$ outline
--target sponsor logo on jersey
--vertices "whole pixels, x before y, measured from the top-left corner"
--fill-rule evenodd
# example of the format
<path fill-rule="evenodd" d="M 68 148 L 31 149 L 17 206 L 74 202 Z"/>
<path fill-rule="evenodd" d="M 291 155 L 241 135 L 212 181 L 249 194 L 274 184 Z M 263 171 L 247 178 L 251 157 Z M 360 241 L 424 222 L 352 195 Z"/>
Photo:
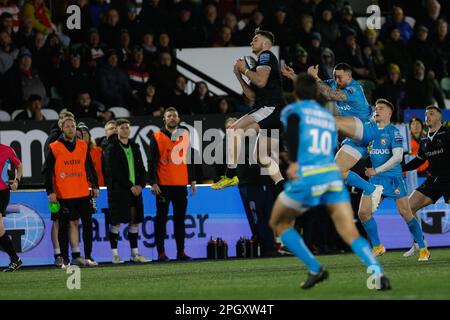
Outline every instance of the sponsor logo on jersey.
<path fill-rule="evenodd" d="M 390 154 L 390 150 L 388 149 L 371 149 L 370 152 L 371 155 L 386 155 Z"/>

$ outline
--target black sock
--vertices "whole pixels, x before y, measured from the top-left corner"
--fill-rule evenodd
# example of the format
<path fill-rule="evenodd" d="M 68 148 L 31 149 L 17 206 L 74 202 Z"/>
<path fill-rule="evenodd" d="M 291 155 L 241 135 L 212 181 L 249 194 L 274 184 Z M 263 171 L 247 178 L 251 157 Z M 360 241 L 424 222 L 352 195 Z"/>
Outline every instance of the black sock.
<path fill-rule="evenodd" d="M 130 248 L 133 249 L 138 248 L 138 233 L 132 233 L 128 232 L 128 237 L 130 244 Z"/>
<path fill-rule="evenodd" d="M 76 259 L 80 257 L 80 252 L 72 252 L 72 260 Z"/>
<path fill-rule="evenodd" d="M 63 256 L 60 254 L 62 253 L 58 254 L 54 254 L 54 256 L 55 260 L 59 257 Z"/>
<path fill-rule="evenodd" d="M 7 235 L 6 233 L 1 237 L 0 238 L 0 245 L 9 256 L 11 260 L 11 261 L 15 261 L 19 260 L 19 258 L 16 253 L 15 251 L 11 240 Z"/>
<path fill-rule="evenodd" d="M 237 175 L 236 170 L 237 172 L 236 168 L 230 168 L 228 167 L 226 171 L 226 177 L 231 178 L 232 178 Z"/>
<path fill-rule="evenodd" d="M 118 243 L 119 234 L 115 233 L 109 232 L 109 237 L 111 248 L 112 249 L 117 249 Z"/>
<path fill-rule="evenodd" d="M 275 191 L 277 197 L 281 192 L 283 192 L 284 189 L 285 179 L 281 179 L 283 180 L 277 181 L 279 182 L 275 184 Z"/>

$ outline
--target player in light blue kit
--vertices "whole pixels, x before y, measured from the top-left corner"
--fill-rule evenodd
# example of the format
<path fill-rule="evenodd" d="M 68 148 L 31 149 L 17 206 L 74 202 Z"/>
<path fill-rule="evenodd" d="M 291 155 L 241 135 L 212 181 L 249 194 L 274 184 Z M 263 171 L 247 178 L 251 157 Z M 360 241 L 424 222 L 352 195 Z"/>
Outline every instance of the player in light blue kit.
<path fill-rule="evenodd" d="M 308 74 L 314 77 L 318 83 L 318 87 L 321 95 L 328 100 L 335 101 L 339 115 L 336 119 L 337 126 L 340 131 L 340 123 L 354 122 L 355 119 L 364 122 L 368 121 L 372 114 L 372 108 L 368 103 L 362 88 L 352 77 L 352 69 L 347 63 L 340 63 L 335 66 L 333 73 L 334 79 L 323 81 L 318 77 L 318 66 L 311 66 L 308 70 Z M 381 199 L 382 190 L 382 186 L 373 184 L 365 180 L 354 172 L 350 170 L 363 156 L 367 155 L 367 145 L 348 138 L 343 141 L 342 146 L 336 155 L 335 160 L 341 172 L 346 184 L 363 190 L 364 195 L 371 196 L 372 202 L 372 212 L 376 211 L 376 209 Z M 282 71 L 283 75 L 292 79 L 295 81 L 296 77 L 292 68 L 285 66 Z"/>
<path fill-rule="evenodd" d="M 403 153 L 403 137 L 399 131 L 390 121 L 394 108 L 391 102 L 385 99 L 377 99 L 375 107 L 374 121 L 367 122 L 363 124 L 363 131 L 362 142 L 369 145 L 369 152 L 373 168 L 366 168 L 365 174 L 370 178 L 369 181 L 374 184 L 383 186 L 383 197 L 395 200 L 399 212 L 407 224 L 410 232 L 414 240 L 418 243 L 420 250 L 419 261 L 427 261 L 430 255 L 425 243 L 420 225 L 418 221 L 412 213 L 409 203 L 405 183 L 402 174 L 401 164 Z M 384 254 L 386 250 L 380 241 L 378 234 L 376 220 L 372 217 L 371 204 L 371 200 L 369 196 L 362 195 L 358 214 L 372 244 L 374 254 L 377 256 Z"/>
<path fill-rule="evenodd" d="M 353 212 L 350 202 L 349 195 L 344 185 L 340 171 L 334 160 L 334 151 L 337 145 L 337 131 L 334 117 L 315 101 L 319 95 L 318 86 L 314 78 L 305 74 L 300 74 L 296 82 L 296 96 L 300 101 L 287 106 L 282 110 L 281 119 L 286 135 L 291 163 L 287 171 L 287 175 L 290 181 L 286 183 L 284 191 L 279 195 L 274 205 L 271 217 L 270 224 L 276 235 L 280 237 L 283 243 L 293 254 L 307 265 L 309 272 L 307 280 L 301 284 L 301 288 L 307 289 L 328 278 L 328 271 L 321 266 L 306 246 L 302 238 L 293 226 L 296 218 L 310 208 L 320 205 L 326 205 L 338 232 L 342 238 L 360 258 L 366 266 L 374 270 L 377 281 L 376 289 L 386 290 L 391 288 L 388 278 L 384 274 L 379 262 L 371 250 L 368 242 L 360 236 L 353 221 Z"/>

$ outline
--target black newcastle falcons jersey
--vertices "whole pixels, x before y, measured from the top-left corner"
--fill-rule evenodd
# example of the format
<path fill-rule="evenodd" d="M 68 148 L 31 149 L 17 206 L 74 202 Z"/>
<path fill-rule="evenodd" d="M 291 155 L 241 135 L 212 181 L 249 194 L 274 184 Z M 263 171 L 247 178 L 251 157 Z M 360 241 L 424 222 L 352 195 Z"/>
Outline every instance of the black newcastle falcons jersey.
<path fill-rule="evenodd" d="M 251 82 L 251 89 L 255 92 L 256 96 L 254 108 L 258 108 L 266 106 L 267 107 L 274 107 L 281 108 L 285 106 L 285 101 L 283 97 L 282 82 L 280 69 L 278 60 L 274 54 L 270 51 L 267 50 L 260 53 L 256 66 L 251 70 L 256 72 L 256 68 L 262 66 L 271 68 L 270 74 L 266 86 L 262 88 L 259 88 Z"/>
<path fill-rule="evenodd" d="M 433 177 L 437 177 L 442 179 L 445 181 L 450 180 L 450 130 L 442 125 L 436 132 L 427 134 L 427 136 L 421 139 L 419 151 L 417 155 L 419 159 L 424 159 L 429 161 L 429 166 L 428 170 Z"/>

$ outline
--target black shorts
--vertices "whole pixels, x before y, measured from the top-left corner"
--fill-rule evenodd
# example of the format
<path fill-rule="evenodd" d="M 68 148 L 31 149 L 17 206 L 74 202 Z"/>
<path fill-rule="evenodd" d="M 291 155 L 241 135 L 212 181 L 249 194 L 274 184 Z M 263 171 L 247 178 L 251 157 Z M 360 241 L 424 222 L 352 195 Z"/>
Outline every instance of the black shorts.
<path fill-rule="evenodd" d="M 258 123 L 261 129 L 281 129 L 281 122 L 280 117 L 281 107 L 271 106 L 265 106 L 263 107 L 257 108 L 251 111 L 247 114 L 251 116 L 254 121 Z"/>
<path fill-rule="evenodd" d="M 96 211 L 93 206 L 92 197 L 88 197 L 89 199 L 89 210 L 80 212 L 80 215 L 92 214 L 96 213 Z M 55 213 L 51 213 L 51 219 L 52 221 L 56 221 L 60 219 L 60 217 L 61 207 L 59 211 Z M 61 203 L 59 199 L 60 204 L 61 206 Z M 77 219 L 72 219 L 75 220 Z M 83 197 L 82 199 L 84 199 Z"/>
<path fill-rule="evenodd" d="M 6 210 L 10 200 L 10 190 L 8 189 L 4 189 L 6 190 L 0 190 L 0 213 L 4 218 L 6 215 Z"/>
<path fill-rule="evenodd" d="M 428 177 L 422 185 L 419 186 L 416 190 L 428 197 L 435 203 L 437 202 L 440 197 L 443 197 L 446 203 L 450 203 L 450 181 L 443 181 L 438 178 L 434 177 Z"/>
<path fill-rule="evenodd" d="M 81 215 L 87 213 L 91 213 L 92 211 L 91 197 L 86 197 L 70 199 L 57 199 L 60 204 L 60 211 L 56 214 L 52 214 L 52 220 L 55 220 L 53 216 L 57 216 L 56 220 L 62 218 L 63 216 L 67 217 L 69 221 L 72 221 L 80 219 Z"/>
<path fill-rule="evenodd" d="M 125 224 L 131 223 L 135 224 L 144 223 L 143 203 L 143 199 L 142 194 L 138 197 L 134 196 L 131 192 L 129 192 L 128 203 L 129 203 L 128 208 L 136 208 L 136 215 L 133 220 L 130 214 L 131 211 L 121 210 L 111 210 L 106 218 L 107 223 L 112 225 Z M 141 207 L 141 210 L 137 209 Z"/>

